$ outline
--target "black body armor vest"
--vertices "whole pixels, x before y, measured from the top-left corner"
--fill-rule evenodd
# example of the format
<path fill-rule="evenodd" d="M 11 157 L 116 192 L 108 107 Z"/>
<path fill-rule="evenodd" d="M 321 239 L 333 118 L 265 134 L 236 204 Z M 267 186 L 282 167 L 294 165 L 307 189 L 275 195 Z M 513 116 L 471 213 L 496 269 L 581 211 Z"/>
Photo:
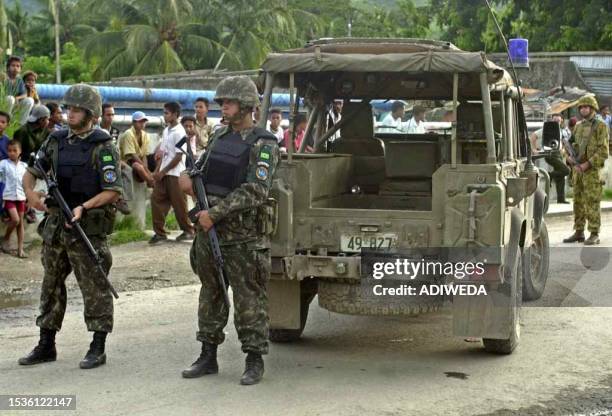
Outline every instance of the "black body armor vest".
<path fill-rule="evenodd" d="M 253 145 L 258 139 L 270 137 L 271 141 L 277 139 L 265 130 L 260 128 L 254 128 L 252 132 L 243 140 L 241 135 L 236 132 L 229 133 L 214 141 L 206 162 L 204 180 L 207 193 L 220 197 L 224 197 L 237 187 L 246 182 L 248 170 L 251 149 Z"/>
<path fill-rule="evenodd" d="M 90 199 L 102 191 L 100 180 L 100 175 L 93 162 L 93 151 L 98 144 L 112 139 L 107 133 L 99 130 L 94 130 L 87 139 L 78 141 L 74 144 L 68 143 L 68 130 L 63 130 L 54 134 L 58 141 L 58 150 L 57 173 L 58 188 L 71 209 Z"/>

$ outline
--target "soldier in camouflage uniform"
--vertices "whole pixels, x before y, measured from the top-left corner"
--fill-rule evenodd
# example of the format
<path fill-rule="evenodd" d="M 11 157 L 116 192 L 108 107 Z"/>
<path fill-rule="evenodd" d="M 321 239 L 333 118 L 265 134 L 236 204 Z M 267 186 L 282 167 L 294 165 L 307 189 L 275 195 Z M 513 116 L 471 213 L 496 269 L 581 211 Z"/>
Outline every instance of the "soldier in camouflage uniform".
<path fill-rule="evenodd" d="M 580 99 L 578 103 L 578 108 L 583 120 L 577 125 L 573 135 L 574 142 L 573 144 L 578 160 L 569 159 L 569 163 L 573 166 L 574 212 L 574 234 L 563 240 L 565 243 L 582 242 L 586 245 L 599 244 L 599 232 L 601 223 L 600 206 L 602 191 L 602 184 L 599 173 L 608 157 L 608 128 L 605 123 L 597 118 L 598 104 L 594 97 L 588 96 Z M 584 230 L 587 220 L 590 237 L 585 241 Z"/>
<path fill-rule="evenodd" d="M 227 323 L 229 311 L 223 300 L 222 291 L 218 284 L 215 265 L 207 232 L 214 225 L 217 232 L 225 264 L 224 272 L 233 292 L 234 319 L 243 352 L 247 353 L 245 371 L 240 381 L 244 385 L 256 384 L 262 379 L 264 368 L 262 356 L 268 352 L 269 320 L 267 310 L 267 284 L 270 272 L 269 236 L 273 219 L 273 210 L 268 203 L 268 195 L 279 158 L 279 151 L 276 138 L 268 132 L 253 125 L 252 110 L 260 104 L 256 86 L 247 76 L 225 78 L 218 86 L 215 99 L 222 108 L 223 118 L 229 121 L 229 125 L 217 130 L 210 140 L 206 151 L 196 163 L 196 168 L 203 170 L 206 188 L 211 208 L 198 214 L 198 229 L 190 254 L 192 268 L 198 275 L 202 284 L 199 300 L 197 340 L 203 343 L 200 357 L 187 369 L 182 372 L 183 377 L 192 378 L 219 372 L 216 358 L 217 346 L 224 341 L 224 328 Z M 193 196 L 192 183 L 187 173 L 181 176 L 181 188 Z"/>
<path fill-rule="evenodd" d="M 103 267 L 108 274 L 112 260 L 106 237 L 112 230 L 114 215 L 112 204 L 120 197 L 122 188 L 118 152 L 109 134 L 93 127 L 93 120 L 101 115 L 101 98 L 97 91 L 89 85 L 77 84 L 67 89 L 63 104 L 69 108 L 68 119 L 69 128 L 53 132 L 42 145 L 37 155 L 43 168 L 47 168 L 55 174 L 60 192 L 72 210 L 75 221 L 79 221 L 94 247 L 103 259 Z M 29 167 L 23 179 L 25 192 L 30 206 L 47 212 L 38 229 L 43 240 L 42 259 L 44 274 L 41 292 L 40 313 L 35 323 L 40 327 L 40 342 L 27 356 L 18 360 L 20 365 L 29 365 L 56 360 L 55 335 L 61 328 L 67 301 L 65 279 L 73 270 L 82 293 L 84 302 L 84 316 L 88 331 L 94 332 L 92 344 L 79 366 L 84 369 L 94 368 L 107 362 L 104 350 L 106 335 L 113 330 L 113 299 L 107 283 L 87 251 L 86 246 L 65 222 L 59 207 L 51 200 L 42 200 L 41 195 L 33 190 L 36 179 L 43 177 L 36 167 Z"/>

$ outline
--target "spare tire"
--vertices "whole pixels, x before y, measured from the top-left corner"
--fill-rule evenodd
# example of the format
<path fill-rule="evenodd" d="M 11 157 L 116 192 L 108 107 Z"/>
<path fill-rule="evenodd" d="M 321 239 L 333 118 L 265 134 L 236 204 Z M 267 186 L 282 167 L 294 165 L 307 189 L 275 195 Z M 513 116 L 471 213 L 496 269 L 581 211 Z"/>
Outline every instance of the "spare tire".
<path fill-rule="evenodd" d="M 372 294 L 372 287 L 367 285 L 320 280 L 318 291 L 319 306 L 333 312 L 355 315 L 374 315 L 378 316 L 393 315 L 416 315 L 439 310 L 444 302 L 444 296 L 376 296 Z M 422 284 L 415 284 L 418 293 Z"/>

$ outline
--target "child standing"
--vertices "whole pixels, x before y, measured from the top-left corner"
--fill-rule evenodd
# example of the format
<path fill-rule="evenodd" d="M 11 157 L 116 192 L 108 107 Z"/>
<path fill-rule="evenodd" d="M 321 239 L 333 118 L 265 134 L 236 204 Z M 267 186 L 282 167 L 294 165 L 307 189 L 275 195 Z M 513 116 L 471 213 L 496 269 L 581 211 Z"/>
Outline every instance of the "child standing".
<path fill-rule="evenodd" d="M 0 161 L 8 158 L 8 142 L 10 141 L 9 137 L 5 135 L 5 131 L 10 121 L 10 115 L 4 111 L 0 111 Z M 8 221 L 8 218 L 4 219 L 5 212 L 1 202 L 0 204 L 0 217 L 4 222 Z M 4 187 L 4 183 L 1 177 L 0 180 L 0 199 L 3 193 Z"/>
<path fill-rule="evenodd" d="M 181 123 L 185 129 L 186 135 L 189 141 L 192 153 L 197 161 L 200 155 L 204 151 L 205 146 L 198 133 L 196 127 L 196 121 L 195 117 L 187 115 L 181 118 Z"/>
<path fill-rule="evenodd" d="M 21 149 L 20 141 L 12 140 L 8 143 L 8 159 L 0 161 L 0 179 L 6 185 L 3 194 L 4 207 L 9 213 L 10 220 L 7 224 L 7 228 L 2 245 L 2 250 L 8 252 L 10 237 L 13 231 L 16 230 L 18 242 L 17 256 L 22 259 L 27 257 L 24 251 L 24 214 L 26 210 L 26 198 L 22 183 L 22 179 L 26 171 L 27 163 L 20 161 Z"/>

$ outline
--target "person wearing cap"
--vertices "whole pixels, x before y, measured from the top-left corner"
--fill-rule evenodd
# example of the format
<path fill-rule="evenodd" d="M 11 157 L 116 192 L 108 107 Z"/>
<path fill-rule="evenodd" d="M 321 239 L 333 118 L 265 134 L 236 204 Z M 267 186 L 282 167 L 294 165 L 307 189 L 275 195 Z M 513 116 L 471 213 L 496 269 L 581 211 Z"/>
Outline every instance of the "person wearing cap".
<path fill-rule="evenodd" d="M 33 100 L 35 104 L 40 104 L 40 99 L 36 87 L 36 83 L 38 75 L 33 71 L 29 70 L 24 73 L 22 77 L 26 88 L 26 93 L 27 97 L 29 97 Z"/>
<path fill-rule="evenodd" d="M 27 123 L 15 131 L 13 138 L 21 142 L 22 149 L 21 160 L 27 163 L 31 154 L 37 152 L 42 143 L 47 137 L 49 133 L 47 127 L 49 121 L 50 113 L 49 109 L 43 105 L 35 105 L 27 119 Z"/>
<path fill-rule="evenodd" d="M 153 176 L 147 166 L 147 158 L 150 140 L 149 136 L 145 129 L 148 120 L 144 112 L 137 111 L 132 114 L 132 126 L 119 136 L 120 156 L 123 165 L 128 166 L 132 169 L 134 181 L 142 183 L 145 182 L 149 187 L 153 187 L 154 183 Z"/>
<path fill-rule="evenodd" d="M 602 181 L 600 177 L 600 173 L 609 154 L 608 143 L 608 128 L 605 122 L 595 116 L 598 109 L 598 104 L 594 96 L 584 96 L 577 102 L 578 110 L 583 119 L 576 126 L 572 138 L 576 160 L 569 156 L 568 163 L 573 169 L 573 178 L 574 202 L 573 206 L 574 216 L 574 234 L 562 241 L 566 243 L 584 242 L 585 245 L 595 245 L 600 243 L 599 234 L 601 223 L 600 205 L 602 194 Z M 585 240 L 584 230 L 588 221 L 589 238 Z"/>

